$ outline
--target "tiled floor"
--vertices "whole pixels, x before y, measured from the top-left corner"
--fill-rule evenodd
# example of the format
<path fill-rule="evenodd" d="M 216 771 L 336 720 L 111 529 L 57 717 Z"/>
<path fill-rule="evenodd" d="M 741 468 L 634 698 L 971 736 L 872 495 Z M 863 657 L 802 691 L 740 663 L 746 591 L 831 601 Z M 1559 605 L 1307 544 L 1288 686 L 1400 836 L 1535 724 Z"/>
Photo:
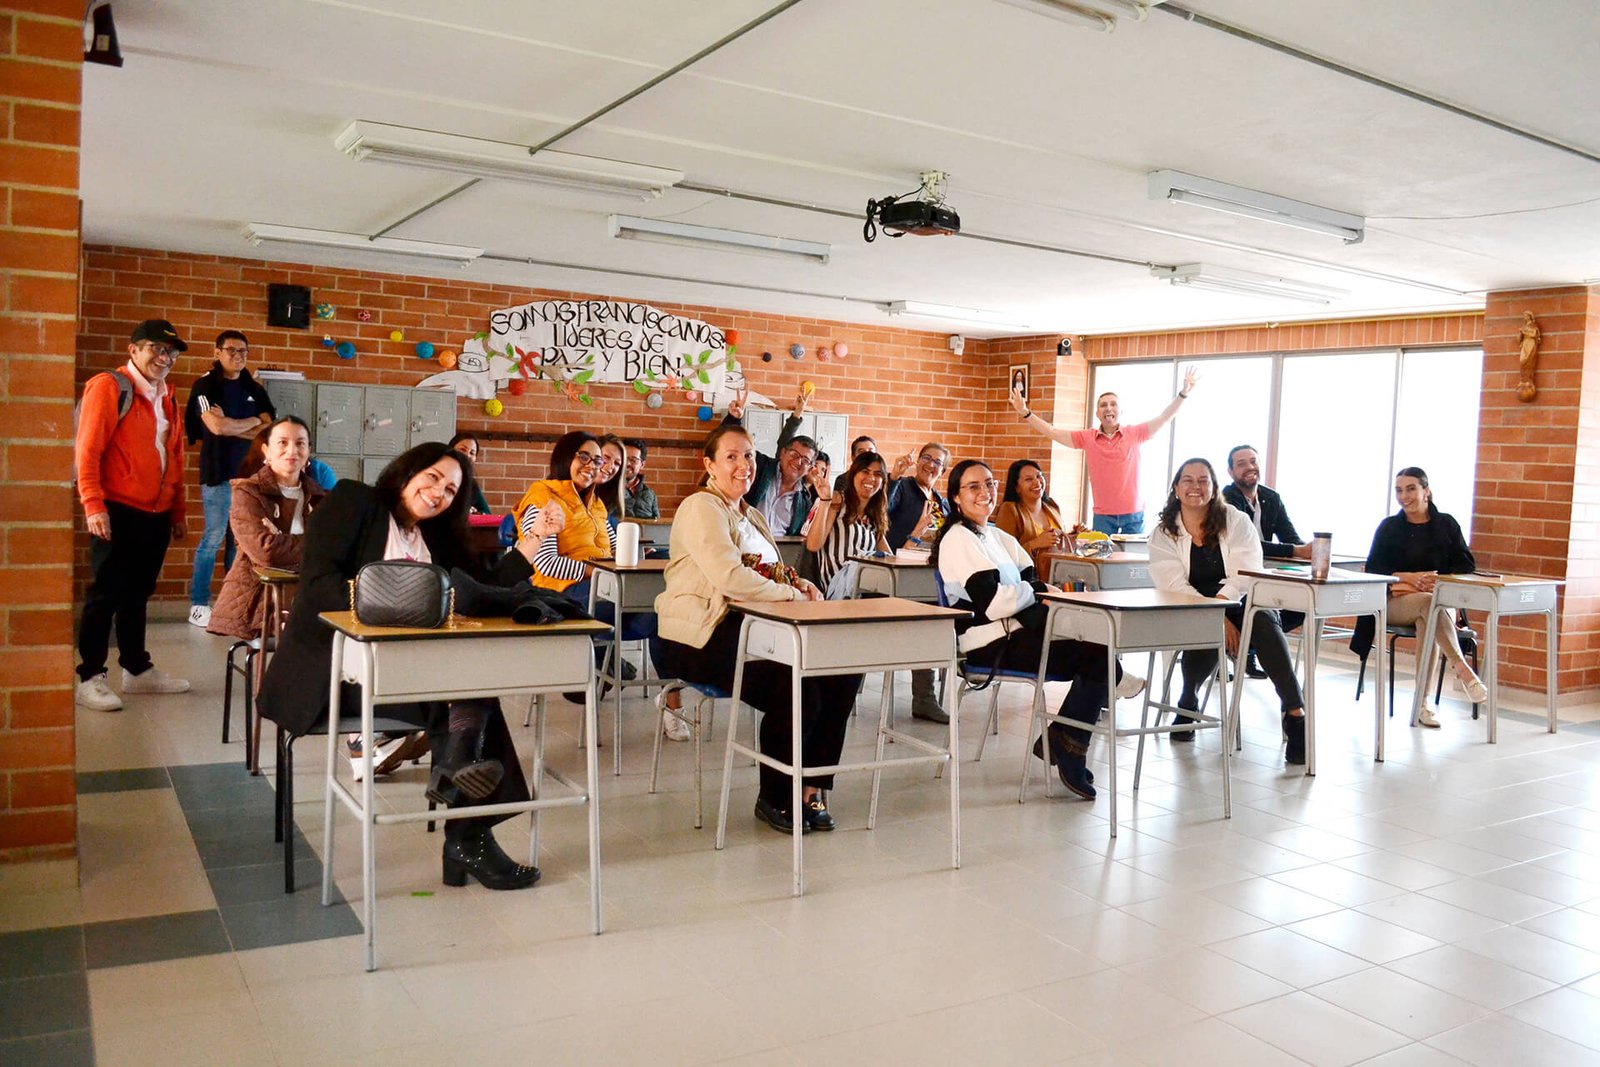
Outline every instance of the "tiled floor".
<path fill-rule="evenodd" d="M 739 1063 L 1383 1064 L 1600 1065 L 1600 707 L 1564 708 L 1562 733 L 1550 737 L 1530 714 L 1504 718 L 1497 747 L 1449 694 L 1441 732 L 1391 728 L 1387 764 L 1371 761 L 1371 697 L 1354 706 L 1350 664 L 1324 663 L 1318 778 L 1307 779 L 1282 767 L 1267 682 L 1247 686 L 1245 751 L 1235 765 L 1233 819 L 1221 819 L 1217 741 L 1148 747 L 1140 793 L 1123 792 L 1121 835 L 1107 838 L 1106 803 L 1016 797 L 1025 691 L 1005 687 L 1001 730 L 980 764 L 962 763 L 963 868 L 948 870 L 947 791 L 924 770 L 888 775 L 877 830 L 864 829 L 868 779 L 846 778 L 832 800 L 840 831 L 807 837 L 808 896 L 789 898 L 789 842 L 752 822 L 753 770 L 738 769 L 727 850 L 691 827 L 690 746 L 670 745 L 663 794 L 648 795 L 649 716 L 640 700 L 626 707 L 625 775 L 602 783 L 606 934 L 588 935 L 585 828 L 576 812 L 546 816 L 539 887 L 509 895 L 440 885 L 437 839 L 413 823 L 379 830 L 381 971 L 362 973 L 359 926 L 349 906 L 318 907 L 319 763 L 309 751 L 299 762 L 300 892 L 283 896 L 269 782 L 242 774 L 242 745 L 219 743 L 222 641 L 173 623 L 154 628 L 158 664 L 196 680 L 193 695 L 131 700 L 124 714 L 80 714 L 82 884 L 73 887 L 50 865 L 0 869 L 0 1064 L 222 1064 Z M 577 776 L 576 708 L 554 703 L 551 760 Z M 420 807 L 424 768 L 410 767 L 379 789 L 386 805 Z M 333 869 L 346 892 L 358 885 L 358 835 L 339 836 Z M 970 697 L 964 743 L 973 750 L 983 696 Z M 521 821 L 500 834 L 513 851 L 525 842 Z M 859 719 L 849 744 L 864 753 L 871 737 Z M 1132 772 L 1132 744 L 1117 759 Z"/>

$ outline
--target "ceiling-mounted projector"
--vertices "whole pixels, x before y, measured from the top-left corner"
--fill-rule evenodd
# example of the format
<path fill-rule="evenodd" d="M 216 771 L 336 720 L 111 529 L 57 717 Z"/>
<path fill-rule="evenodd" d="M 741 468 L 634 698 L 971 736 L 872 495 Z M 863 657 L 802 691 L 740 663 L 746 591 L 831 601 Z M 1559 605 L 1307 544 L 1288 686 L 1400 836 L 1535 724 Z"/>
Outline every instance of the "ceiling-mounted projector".
<path fill-rule="evenodd" d="M 922 236 L 959 234 L 961 226 L 958 213 L 945 205 L 943 187 L 948 176 L 939 170 L 921 174 L 921 186 L 914 193 L 868 200 L 863 235 L 867 242 L 874 241 L 880 227 L 893 238 L 910 234 Z"/>

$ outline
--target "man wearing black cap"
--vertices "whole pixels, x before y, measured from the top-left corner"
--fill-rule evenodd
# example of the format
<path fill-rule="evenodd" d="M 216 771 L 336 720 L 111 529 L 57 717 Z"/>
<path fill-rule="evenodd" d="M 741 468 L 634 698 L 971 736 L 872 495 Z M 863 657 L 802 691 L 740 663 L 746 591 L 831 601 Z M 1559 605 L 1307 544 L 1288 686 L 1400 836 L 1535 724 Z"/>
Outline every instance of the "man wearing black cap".
<path fill-rule="evenodd" d="M 111 630 L 115 623 L 123 693 L 177 693 L 189 690 L 189 681 L 169 676 L 153 666 L 145 642 L 147 602 L 154 589 L 169 542 L 185 537 L 184 458 L 183 429 L 173 393 L 165 378 L 186 346 L 167 320 L 146 320 L 133 329 L 126 366 L 94 376 L 86 385 L 77 417 L 75 456 L 77 486 L 91 537 L 91 579 L 80 623 L 77 704 L 93 710 L 118 711 L 124 704 L 110 686 L 106 668 Z"/>

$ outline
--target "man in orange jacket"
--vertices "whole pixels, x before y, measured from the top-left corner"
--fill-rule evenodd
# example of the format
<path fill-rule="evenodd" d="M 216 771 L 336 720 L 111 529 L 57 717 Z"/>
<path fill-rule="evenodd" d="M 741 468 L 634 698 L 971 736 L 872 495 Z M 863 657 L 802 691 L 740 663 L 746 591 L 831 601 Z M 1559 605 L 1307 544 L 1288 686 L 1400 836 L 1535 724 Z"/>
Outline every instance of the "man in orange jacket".
<path fill-rule="evenodd" d="M 133 329 L 126 366 L 95 376 L 86 384 L 78 415 L 75 446 L 77 485 L 91 539 L 92 576 L 80 623 L 77 704 L 93 710 L 118 711 L 123 701 L 109 686 L 106 665 L 113 622 L 116 629 L 123 693 L 175 693 L 189 691 L 189 681 L 167 675 L 153 666 L 145 640 L 147 606 L 171 540 L 185 537 L 184 452 L 182 416 L 166 378 L 180 353 L 188 348 L 166 320 L 146 320 Z"/>

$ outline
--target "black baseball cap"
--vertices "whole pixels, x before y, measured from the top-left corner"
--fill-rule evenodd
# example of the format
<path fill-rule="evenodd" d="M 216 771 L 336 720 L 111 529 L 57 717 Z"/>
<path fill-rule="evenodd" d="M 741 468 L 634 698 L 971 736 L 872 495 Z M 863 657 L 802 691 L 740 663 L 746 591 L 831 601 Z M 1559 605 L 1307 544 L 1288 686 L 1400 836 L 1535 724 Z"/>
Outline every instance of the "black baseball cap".
<path fill-rule="evenodd" d="M 130 338 L 132 343 L 151 342 L 165 344 L 180 352 L 186 351 L 188 346 L 180 338 L 171 323 L 166 320 L 152 319 L 141 322 L 133 331 Z"/>

